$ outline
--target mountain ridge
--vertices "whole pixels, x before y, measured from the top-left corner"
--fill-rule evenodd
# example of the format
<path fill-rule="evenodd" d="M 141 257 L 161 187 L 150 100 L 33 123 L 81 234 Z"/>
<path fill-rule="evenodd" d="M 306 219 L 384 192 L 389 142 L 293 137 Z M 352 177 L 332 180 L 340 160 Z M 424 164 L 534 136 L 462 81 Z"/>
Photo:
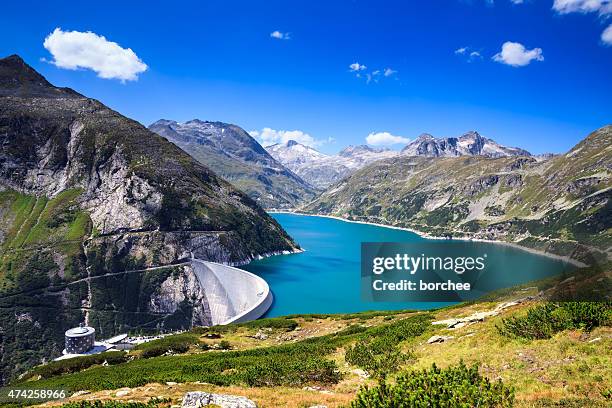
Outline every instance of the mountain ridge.
<path fill-rule="evenodd" d="M 458 137 L 437 138 L 427 133 L 422 134 L 416 139 L 402 149 L 401 154 L 409 156 L 440 157 L 451 157 L 468 155 L 475 156 L 500 157 L 509 156 L 532 156 L 529 152 L 520 148 L 503 146 L 491 139 L 483 137 L 476 131 L 469 131 Z"/>
<path fill-rule="evenodd" d="M 334 155 L 326 155 L 309 146 L 304 145 L 294 140 L 275 144 L 265 147 L 272 156 L 312 185 L 324 189 L 350 175 L 361 168 L 379 160 L 400 156 L 407 157 L 451 157 L 468 156 L 501 157 L 519 156 L 532 157 L 531 153 L 521 148 L 507 147 L 498 143 L 492 139 L 486 138 L 475 131 L 469 131 L 459 137 L 437 138 L 428 133 L 424 133 L 408 144 L 400 151 L 383 148 L 377 148 L 367 145 L 349 145 Z M 547 156 L 537 157 L 541 160 L 546 160 Z"/>
<path fill-rule="evenodd" d="M 304 145 L 294 140 L 290 140 L 285 143 L 279 143 L 266 147 L 267 151 L 277 160 L 312 185 L 323 189 L 347 176 L 367 164 L 380 159 L 395 156 L 399 153 L 390 150 L 374 149 L 366 145 L 348 146 L 337 154 L 331 156 L 322 153 L 312 147 Z"/>
<path fill-rule="evenodd" d="M 246 193 L 262 206 L 269 208 L 292 208 L 314 197 L 316 190 L 302 179 L 273 158 L 259 143 L 240 127 L 222 122 L 212 122 L 195 119 L 183 123 L 167 120 L 160 120 L 149 125 L 149 129 L 168 139 L 203 164 L 211 168 L 218 174 Z"/>

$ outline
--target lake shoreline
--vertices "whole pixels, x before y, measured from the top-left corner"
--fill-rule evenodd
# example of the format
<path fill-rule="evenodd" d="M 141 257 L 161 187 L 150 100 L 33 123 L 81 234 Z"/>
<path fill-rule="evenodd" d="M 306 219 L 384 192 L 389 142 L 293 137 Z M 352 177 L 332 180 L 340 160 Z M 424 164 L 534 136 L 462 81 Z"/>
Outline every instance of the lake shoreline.
<path fill-rule="evenodd" d="M 459 240 L 464 241 L 489 243 L 507 246 L 525 251 L 532 254 L 544 256 L 553 259 L 568 263 L 576 267 L 581 268 L 588 267 L 588 265 L 569 257 L 555 254 L 532 248 L 522 246 L 518 244 L 510 242 L 494 240 L 488 240 L 479 238 L 454 237 L 450 240 Z M 303 216 L 328 218 L 351 223 L 363 224 L 411 232 L 423 238 L 439 240 L 449 240 L 448 238 L 433 236 L 427 233 L 410 228 L 383 224 L 365 221 L 351 220 L 336 216 L 320 214 L 308 214 L 287 210 L 265 210 L 269 213 L 289 214 Z"/>

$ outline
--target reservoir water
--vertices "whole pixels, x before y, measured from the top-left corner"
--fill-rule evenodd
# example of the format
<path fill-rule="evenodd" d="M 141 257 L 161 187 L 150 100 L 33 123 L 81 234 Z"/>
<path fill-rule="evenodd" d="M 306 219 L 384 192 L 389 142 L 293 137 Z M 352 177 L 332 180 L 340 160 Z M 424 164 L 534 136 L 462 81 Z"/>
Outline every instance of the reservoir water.
<path fill-rule="evenodd" d="M 330 218 L 281 213 L 273 213 L 272 215 L 305 251 L 297 254 L 274 256 L 252 262 L 242 268 L 260 276 L 267 281 L 274 295 L 274 302 L 266 316 L 271 317 L 292 314 L 331 313 L 346 313 L 373 310 L 426 309 L 443 306 L 448 303 L 416 302 L 366 302 L 361 300 L 360 285 L 361 274 L 360 263 L 361 242 L 383 242 L 422 243 L 425 239 L 412 232 L 372 225 L 347 222 Z M 479 242 L 464 242 L 466 252 L 488 253 L 489 259 L 498 259 L 495 272 L 497 280 L 502 279 L 504 287 L 510 286 L 560 273 L 570 266 L 564 262 L 504 245 Z M 445 241 L 429 240 L 439 242 L 440 252 L 444 251 Z"/>

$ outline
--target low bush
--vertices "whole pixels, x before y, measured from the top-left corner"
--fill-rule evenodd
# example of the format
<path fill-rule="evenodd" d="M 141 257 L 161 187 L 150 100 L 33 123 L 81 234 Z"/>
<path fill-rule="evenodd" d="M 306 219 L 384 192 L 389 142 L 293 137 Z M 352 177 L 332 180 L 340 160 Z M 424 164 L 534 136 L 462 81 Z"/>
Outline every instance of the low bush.
<path fill-rule="evenodd" d="M 379 379 L 383 379 L 388 375 L 398 370 L 402 364 L 414 356 L 411 354 L 402 353 L 399 346 L 402 341 L 421 335 L 429 328 L 429 320 L 427 316 L 412 318 L 402 320 L 394 324 L 373 328 L 368 331 L 371 335 L 362 337 L 354 346 L 348 348 L 345 357 L 347 362 L 360 367 L 367 371 L 375 377 Z"/>
<path fill-rule="evenodd" d="M 234 325 L 222 326 L 215 327 L 215 329 L 224 328 L 224 327 L 231 328 L 232 326 L 249 328 L 252 329 L 260 329 L 264 328 L 277 329 L 281 329 L 287 331 L 292 331 L 298 327 L 298 323 L 294 320 L 281 317 L 278 318 L 273 318 L 259 319 L 247 322 Z"/>
<path fill-rule="evenodd" d="M 336 319 L 343 320 L 359 319 L 360 320 L 369 320 L 378 317 L 390 317 L 394 315 L 403 314 L 407 313 L 414 312 L 414 310 L 397 310 L 395 311 L 368 311 L 348 314 L 344 314 L 335 316 Z"/>
<path fill-rule="evenodd" d="M 246 385 L 251 386 L 301 386 L 305 384 L 336 384 L 341 378 L 339 371 L 334 362 L 319 358 L 311 358 L 307 357 L 303 360 L 282 361 L 274 360 L 265 360 L 257 364 L 247 367 L 243 375 L 243 380 Z"/>
<path fill-rule="evenodd" d="M 503 319 L 501 325 L 497 327 L 500 334 L 510 337 L 522 338 L 531 340 L 538 339 L 548 339 L 558 332 L 568 329 L 576 329 L 591 330 L 596 327 L 610 324 L 612 310 L 610 302 L 561 302 L 559 303 L 546 303 L 529 309 L 526 315 Z"/>
<path fill-rule="evenodd" d="M 477 366 L 466 367 L 462 361 L 459 365 L 441 369 L 434 364 L 431 369 L 410 372 L 399 375 L 393 384 L 381 380 L 378 386 L 371 388 L 365 387 L 360 390 L 356 398 L 350 405 L 354 408 L 429 407 L 446 408 L 465 407 L 500 408 L 513 406 L 514 400 L 514 391 L 499 381 L 493 383 L 479 374 Z"/>
<path fill-rule="evenodd" d="M 384 339 L 376 339 L 372 340 L 361 340 L 347 350 L 345 357 L 348 363 L 359 366 L 378 379 L 384 379 L 388 375 L 397 371 L 403 363 L 414 357 L 412 353 L 408 354 L 402 353 L 398 345 L 389 343 Z"/>
<path fill-rule="evenodd" d="M 179 354 L 187 352 L 192 345 L 198 345 L 200 342 L 197 335 L 190 333 L 181 333 L 183 334 L 172 335 L 153 341 L 141 344 L 134 348 L 136 350 L 142 350 L 141 357 L 146 358 L 157 357 L 166 354 Z"/>
<path fill-rule="evenodd" d="M 154 408 L 170 406 L 171 399 L 164 399 L 154 398 L 147 402 L 133 402 L 111 401 L 100 401 L 100 400 L 72 402 L 62 405 L 62 408 Z"/>
<path fill-rule="evenodd" d="M 112 351 L 103 353 L 50 362 L 47 364 L 39 366 L 29 371 L 23 379 L 26 379 L 40 376 L 41 380 L 64 374 L 78 372 L 95 365 L 99 365 L 105 363 L 109 365 L 113 365 L 122 363 L 128 361 L 128 354 L 122 351 Z"/>
<path fill-rule="evenodd" d="M 430 315 L 416 315 L 382 326 L 347 330 L 336 333 L 278 345 L 244 350 L 218 351 L 151 358 L 147 359 L 139 358 L 114 367 L 104 367 L 100 366 L 81 372 L 38 381 L 23 382 L 18 385 L 23 388 L 60 388 L 74 391 L 86 389 L 92 391 L 125 387 L 135 387 L 154 382 L 163 383 L 170 381 L 179 382 L 191 382 L 200 381 L 222 386 L 237 385 L 264 386 L 268 385 L 305 386 L 311 384 L 336 384 L 341 378 L 336 363 L 328 357 L 340 347 L 375 336 L 391 333 L 395 336 L 404 336 L 403 332 L 410 333 L 411 322 L 416 322 L 424 327 L 429 326 Z M 191 334 L 192 338 L 199 339 L 197 335 Z"/>
<path fill-rule="evenodd" d="M 225 340 L 223 340 L 217 344 L 217 348 L 221 350 L 230 350 L 232 347 L 229 341 Z"/>

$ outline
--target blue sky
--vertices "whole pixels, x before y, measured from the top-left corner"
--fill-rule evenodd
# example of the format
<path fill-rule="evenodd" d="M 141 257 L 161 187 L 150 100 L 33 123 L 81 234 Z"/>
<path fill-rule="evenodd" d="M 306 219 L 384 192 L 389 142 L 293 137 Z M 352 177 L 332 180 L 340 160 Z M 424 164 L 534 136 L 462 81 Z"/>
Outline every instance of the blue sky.
<path fill-rule="evenodd" d="M 270 128 L 271 138 L 287 136 L 281 131 L 294 131 L 322 151 L 332 153 L 349 144 L 363 144 L 370 133 L 386 132 L 397 137 L 413 139 L 424 131 L 439 136 L 455 136 L 472 129 L 507 145 L 521 146 L 535 153 L 566 151 L 593 130 L 612 122 L 612 48 L 601 36 L 612 21 L 609 0 L 594 1 L 601 7 L 588 10 L 582 0 L 563 0 L 565 9 L 553 10 L 553 0 L 514 0 L 347 1 L 141 2 L 35 2 L 25 1 L 5 3 L 0 20 L 0 55 L 18 54 L 56 85 L 72 87 L 147 125 L 160 117 L 182 121 L 197 118 L 235 123 L 249 131 Z M 148 69 L 133 75 L 136 80 L 104 79 L 104 70 L 60 68 L 42 42 L 58 27 L 65 31 L 91 32 L 132 51 Z M 523 66 L 508 65 L 499 54 L 505 42 L 521 43 L 526 51 L 516 57 L 509 48 L 506 60 Z M 56 52 L 70 53 L 75 48 L 57 46 Z M 350 65 L 357 63 L 368 68 L 351 71 Z M 396 71 L 385 78 L 384 69 Z"/>

